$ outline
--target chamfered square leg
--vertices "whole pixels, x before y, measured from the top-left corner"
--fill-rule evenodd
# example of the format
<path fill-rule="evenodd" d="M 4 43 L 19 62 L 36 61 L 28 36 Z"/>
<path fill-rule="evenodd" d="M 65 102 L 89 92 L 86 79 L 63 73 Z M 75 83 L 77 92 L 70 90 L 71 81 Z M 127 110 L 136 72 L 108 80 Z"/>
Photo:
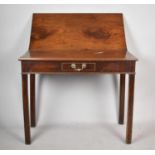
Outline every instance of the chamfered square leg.
<path fill-rule="evenodd" d="M 125 95 L 125 74 L 120 74 L 120 92 L 119 96 L 120 94 L 119 99 L 119 103 L 120 101 L 119 106 L 119 124 L 124 124 L 124 109 Z"/>
<path fill-rule="evenodd" d="M 128 108 L 127 119 L 127 123 L 126 138 L 126 143 L 129 144 L 131 143 L 132 139 L 132 131 L 133 117 L 133 113 L 134 97 L 134 88 L 135 76 L 134 74 L 130 74 L 129 77 L 129 83 L 128 98 Z"/>
<path fill-rule="evenodd" d="M 25 139 L 25 143 L 28 144 L 30 144 L 31 143 L 30 130 L 29 113 L 29 109 L 28 96 L 28 75 L 26 74 L 22 74 L 22 87 L 23 103 L 23 107 L 24 123 Z"/>
<path fill-rule="evenodd" d="M 35 74 L 30 74 L 30 106 L 31 120 L 31 127 L 35 127 L 36 125 L 36 120 L 35 105 Z"/>

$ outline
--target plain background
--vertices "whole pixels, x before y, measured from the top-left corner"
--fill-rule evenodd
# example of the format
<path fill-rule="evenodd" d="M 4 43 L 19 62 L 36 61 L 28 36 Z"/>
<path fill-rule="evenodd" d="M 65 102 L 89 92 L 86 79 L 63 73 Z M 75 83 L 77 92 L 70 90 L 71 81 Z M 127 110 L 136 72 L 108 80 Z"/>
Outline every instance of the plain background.
<path fill-rule="evenodd" d="M 0 5 L 0 149 L 155 149 L 155 86 L 154 82 L 155 76 L 155 29 L 155 5 Z M 122 12 L 124 15 L 125 31 L 127 44 L 129 51 L 135 55 L 139 59 L 136 70 L 135 100 L 134 115 L 133 138 L 133 143 L 130 145 L 125 145 L 126 117 L 124 126 L 118 125 L 118 106 L 119 84 L 119 76 L 103 74 L 89 76 L 85 75 L 65 75 L 37 76 L 37 127 L 32 130 L 32 144 L 28 146 L 24 144 L 23 120 L 22 107 L 21 80 L 21 72 L 20 63 L 17 59 L 28 49 L 31 26 L 32 12 L 64 13 L 62 12 L 97 12 L 102 13 L 111 12 Z"/>

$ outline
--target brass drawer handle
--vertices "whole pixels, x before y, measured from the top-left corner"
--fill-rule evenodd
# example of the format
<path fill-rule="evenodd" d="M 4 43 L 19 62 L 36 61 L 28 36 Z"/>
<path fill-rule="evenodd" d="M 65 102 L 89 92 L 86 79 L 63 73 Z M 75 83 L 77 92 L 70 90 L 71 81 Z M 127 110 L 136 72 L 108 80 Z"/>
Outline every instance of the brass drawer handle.
<path fill-rule="evenodd" d="M 73 68 L 74 70 L 79 72 L 86 68 L 88 66 L 84 63 L 83 62 L 81 68 L 77 68 L 76 64 L 74 63 L 72 63 L 71 66 L 72 70 Z"/>

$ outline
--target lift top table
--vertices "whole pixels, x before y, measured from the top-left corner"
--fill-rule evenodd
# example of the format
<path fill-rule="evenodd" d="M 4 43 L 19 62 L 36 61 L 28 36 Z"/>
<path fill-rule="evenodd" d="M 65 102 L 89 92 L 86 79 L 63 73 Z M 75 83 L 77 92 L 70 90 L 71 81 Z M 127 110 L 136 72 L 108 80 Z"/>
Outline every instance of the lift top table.
<path fill-rule="evenodd" d="M 24 120 L 25 140 L 25 144 L 31 144 L 30 127 L 36 127 L 35 108 L 35 74 L 45 74 L 70 73 L 74 74 L 87 73 L 85 74 L 94 73 L 101 73 L 120 74 L 120 96 L 119 117 L 118 121 L 120 125 L 124 123 L 124 111 L 125 89 L 125 75 L 129 74 L 128 104 L 126 140 L 126 143 L 131 143 L 132 139 L 132 126 L 133 114 L 134 92 L 135 70 L 136 58 L 131 54 L 127 50 L 124 31 L 123 18 L 123 14 L 105 14 L 101 13 L 79 14 L 71 13 L 73 14 L 33 14 L 32 26 L 29 50 L 22 56 L 18 59 L 21 61 L 22 71 L 22 83 L 23 105 Z M 29 110 L 28 97 L 28 75 L 30 75 L 30 110 Z M 29 112 L 30 111 L 30 119 L 29 116 Z"/>

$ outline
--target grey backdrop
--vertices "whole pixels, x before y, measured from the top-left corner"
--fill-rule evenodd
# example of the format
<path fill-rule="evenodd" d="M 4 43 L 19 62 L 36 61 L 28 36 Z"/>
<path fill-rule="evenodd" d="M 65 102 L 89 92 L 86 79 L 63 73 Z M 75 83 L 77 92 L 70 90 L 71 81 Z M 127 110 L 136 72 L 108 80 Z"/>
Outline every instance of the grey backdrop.
<path fill-rule="evenodd" d="M 154 81 L 155 77 L 155 29 L 155 5 L 0 5 L 0 149 L 155 149 L 155 109 L 155 85 Z M 32 129 L 32 138 L 33 142 L 30 146 L 26 146 L 24 142 L 23 123 L 21 89 L 21 79 L 20 62 L 17 60 L 28 48 L 32 14 L 34 12 L 104 12 L 120 12 L 124 13 L 126 39 L 129 51 L 136 55 L 139 60 L 136 71 L 135 103 L 134 114 L 133 143 L 127 146 L 124 142 L 126 125 L 122 126 L 117 124 L 118 92 L 119 85 L 117 76 L 105 75 L 79 76 L 74 76 L 66 75 L 60 76 L 56 75 L 50 76 L 37 76 L 37 125 L 36 129 Z"/>

